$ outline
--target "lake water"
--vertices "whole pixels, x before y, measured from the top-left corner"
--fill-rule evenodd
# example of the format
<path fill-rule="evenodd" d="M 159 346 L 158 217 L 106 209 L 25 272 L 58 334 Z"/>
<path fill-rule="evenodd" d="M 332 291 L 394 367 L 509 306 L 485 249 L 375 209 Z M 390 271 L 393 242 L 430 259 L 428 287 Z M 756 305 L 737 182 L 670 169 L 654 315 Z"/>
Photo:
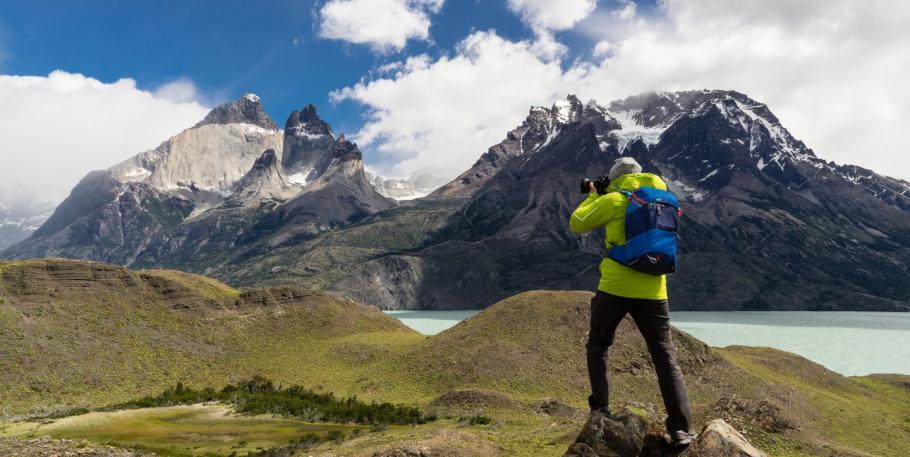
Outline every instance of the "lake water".
<path fill-rule="evenodd" d="M 767 346 L 798 354 L 845 375 L 861 375 L 873 373 L 891 373 L 910 374 L 910 313 L 842 312 L 710 312 L 678 311 L 671 314 L 673 325 L 712 346 L 721 347 L 732 345 Z M 433 335 L 453 326 L 479 311 L 387 311 L 406 325 L 424 334 Z"/>

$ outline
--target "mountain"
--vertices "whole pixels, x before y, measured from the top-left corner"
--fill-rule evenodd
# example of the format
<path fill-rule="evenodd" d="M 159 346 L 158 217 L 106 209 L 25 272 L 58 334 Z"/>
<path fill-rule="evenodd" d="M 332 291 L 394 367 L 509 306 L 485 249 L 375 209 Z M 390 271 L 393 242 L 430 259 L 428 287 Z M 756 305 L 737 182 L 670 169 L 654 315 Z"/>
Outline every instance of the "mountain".
<path fill-rule="evenodd" d="M 902 260 L 910 247 L 909 184 L 862 169 L 827 162 L 790 135 L 766 106 L 730 90 L 648 94 L 614 102 L 606 108 L 571 97 L 549 108 L 532 108 L 525 122 L 482 156 L 472 168 L 430 197 L 462 200 L 445 220 L 432 228 L 428 239 L 406 251 L 373 256 L 332 288 L 366 302 L 390 308 L 467 308 L 486 305 L 502 297 L 543 284 L 556 288 L 592 288 L 597 280 L 596 264 L 603 254 L 601 233 L 580 237 L 569 232 L 565 222 L 580 198 L 575 192 L 579 178 L 602 175 L 619 155 L 633 156 L 649 170 L 665 177 L 684 202 L 681 270 L 671 278 L 671 299 L 677 309 L 849 309 L 910 310 L 910 288 L 904 280 L 909 266 Z M 385 284 L 394 284 L 394 293 L 387 292 Z"/>
<path fill-rule="evenodd" d="M 767 106 L 735 91 L 703 90 L 637 95 L 603 105 L 569 96 L 548 107 L 531 107 L 525 120 L 460 176 L 424 197 L 396 202 L 388 197 L 412 184 L 367 176 L 358 147 L 333 131 L 311 104 L 291 114 L 283 131 L 268 130 L 248 97 L 213 111 L 204 122 L 161 145 L 77 186 L 73 194 L 33 237 L 1 253 L 14 258 L 54 255 L 111 261 L 131 266 L 178 268 L 211 275 L 237 285 L 295 284 L 333 291 L 366 303 L 389 309 L 479 309 L 510 295 L 535 288 L 589 289 L 595 286 L 603 253 L 602 232 L 581 236 L 569 232 L 566 220 L 579 201 L 578 180 L 604 174 L 619 156 L 633 156 L 649 171 L 662 175 L 684 202 L 680 271 L 671 277 L 671 299 L 676 309 L 751 309 L 910 310 L 907 256 L 910 250 L 910 184 L 851 165 L 839 165 L 822 159 L 788 132 Z M 261 157 L 265 171 L 244 180 Z M 274 150 L 274 159 L 262 156 L 266 149 Z"/>
<path fill-rule="evenodd" d="M 203 255 L 213 262 L 247 240 L 275 232 L 307 237 L 393 206 L 395 202 L 380 195 L 366 179 L 359 149 L 342 135 L 336 138 L 327 124 L 319 118 L 313 104 L 291 114 L 282 132 L 263 110 L 259 97 L 248 93 L 236 101 L 217 106 L 203 120 L 153 149 L 139 154 L 106 170 L 89 173 L 75 188 L 44 225 L 28 239 L 10 248 L 4 255 L 16 258 L 54 256 L 100 260 L 127 265 L 153 265 L 166 256 L 191 259 Z"/>
<path fill-rule="evenodd" d="M 8 195 L 0 196 L 0 250 L 12 245 L 27 238 L 45 222 L 53 211 L 53 205 L 27 198 L 18 197 L 13 198 Z"/>
<path fill-rule="evenodd" d="M 383 446 L 434 439 L 442 429 L 457 441 L 489 443 L 495 452 L 464 455 L 562 455 L 581 427 L 588 383 L 583 355 L 591 292 L 533 291 L 510 297 L 436 336 L 419 335 L 372 307 L 308 289 L 286 287 L 237 290 L 203 276 L 164 270 L 132 271 L 122 267 L 93 262 L 54 259 L 0 262 L 0 365 L 6 387 L 0 391 L 0 421 L 30 413 L 67 415 L 67 407 L 94 408 L 156 394 L 180 381 L 185 387 L 219 387 L 260 374 L 286 386 L 296 384 L 321 391 L 370 400 L 405 403 L 439 415 L 439 421 L 428 425 L 375 431 L 342 443 L 325 443 L 338 455 L 372 455 Z M 755 445 L 773 455 L 903 456 L 910 448 L 905 418 L 910 399 L 905 376 L 843 377 L 798 356 L 770 349 L 737 347 L 715 349 L 674 328 L 680 364 L 686 376 L 697 426 L 719 417 L 744 432 Z M 659 428 L 660 395 L 646 347 L 631 319 L 620 324 L 611 354 L 614 405 L 628 404 Z M 475 427 L 457 419 L 485 415 L 494 424 Z"/>
<path fill-rule="evenodd" d="M 419 175 L 413 178 L 386 178 L 368 173 L 367 177 L 379 193 L 386 197 L 398 200 L 411 200 L 423 197 L 431 193 L 445 183 L 442 179 L 434 176 L 425 174 Z"/>

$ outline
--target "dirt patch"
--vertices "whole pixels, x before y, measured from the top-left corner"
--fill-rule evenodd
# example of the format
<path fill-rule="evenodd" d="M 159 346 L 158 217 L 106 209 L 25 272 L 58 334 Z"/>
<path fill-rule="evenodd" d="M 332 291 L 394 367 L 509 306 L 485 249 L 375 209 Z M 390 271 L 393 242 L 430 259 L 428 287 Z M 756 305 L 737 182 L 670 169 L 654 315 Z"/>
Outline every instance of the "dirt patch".
<path fill-rule="evenodd" d="M 547 415 L 556 418 L 572 420 L 576 419 L 580 419 L 584 417 L 584 413 L 579 409 L 572 406 L 556 398 L 549 398 L 536 402 L 534 405 L 534 410 L 539 413 Z"/>
<path fill-rule="evenodd" d="M 793 420 L 786 415 L 781 407 L 767 400 L 755 401 L 734 397 L 721 397 L 713 406 L 712 412 L 737 427 L 741 429 L 748 425 L 757 425 L 768 432 L 777 433 L 797 428 Z"/>

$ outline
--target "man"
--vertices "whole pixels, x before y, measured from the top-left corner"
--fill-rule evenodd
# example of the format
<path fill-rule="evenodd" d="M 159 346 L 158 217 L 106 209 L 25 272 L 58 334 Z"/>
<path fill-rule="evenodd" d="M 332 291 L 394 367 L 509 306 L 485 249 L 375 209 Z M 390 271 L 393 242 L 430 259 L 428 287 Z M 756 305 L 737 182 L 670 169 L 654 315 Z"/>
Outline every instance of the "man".
<path fill-rule="evenodd" d="M 609 414 L 609 399 L 608 347 L 613 343 L 616 329 L 626 314 L 631 315 L 645 340 L 655 366 L 660 388 L 668 416 L 666 425 L 674 444 L 681 447 L 689 444 L 696 437 L 691 432 L 691 409 L 685 382 L 677 361 L 676 352 L 670 333 L 666 275 L 656 276 L 640 272 L 607 257 L 600 264 L 601 276 L 597 291 L 591 302 L 590 331 L 587 344 L 587 362 L 592 392 L 589 398 L 590 409 Z M 629 200 L 620 190 L 633 192 L 640 187 L 651 187 L 667 191 L 666 183 L 657 175 L 641 172 L 642 168 L 633 158 L 619 158 L 609 171 L 610 184 L 605 195 L 599 195 L 591 182 L 588 196 L 573 213 L 570 219 L 570 228 L 577 233 L 585 233 L 605 225 L 607 248 L 625 244 L 625 215 Z"/>

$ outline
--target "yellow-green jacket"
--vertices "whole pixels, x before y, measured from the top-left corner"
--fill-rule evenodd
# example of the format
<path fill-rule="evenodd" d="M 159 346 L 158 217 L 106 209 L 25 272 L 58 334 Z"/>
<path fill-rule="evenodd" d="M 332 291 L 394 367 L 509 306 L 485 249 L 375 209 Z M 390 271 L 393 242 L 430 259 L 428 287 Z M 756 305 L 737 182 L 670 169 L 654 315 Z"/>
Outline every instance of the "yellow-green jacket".
<path fill-rule="evenodd" d="M 602 226 L 606 227 L 606 247 L 625 244 L 624 222 L 628 201 L 626 196 L 617 191 L 621 189 L 633 191 L 642 186 L 653 187 L 662 190 L 667 190 L 666 184 L 659 176 L 649 173 L 625 174 L 615 179 L 609 186 L 605 195 L 599 195 L 595 192 L 591 192 L 570 217 L 570 229 L 577 233 L 585 233 Z M 620 297 L 661 300 L 667 298 L 666 275 L 654 276 L 636 271 L 606 257 L 600 263 L 601 278 L 597 289 Z"/>

